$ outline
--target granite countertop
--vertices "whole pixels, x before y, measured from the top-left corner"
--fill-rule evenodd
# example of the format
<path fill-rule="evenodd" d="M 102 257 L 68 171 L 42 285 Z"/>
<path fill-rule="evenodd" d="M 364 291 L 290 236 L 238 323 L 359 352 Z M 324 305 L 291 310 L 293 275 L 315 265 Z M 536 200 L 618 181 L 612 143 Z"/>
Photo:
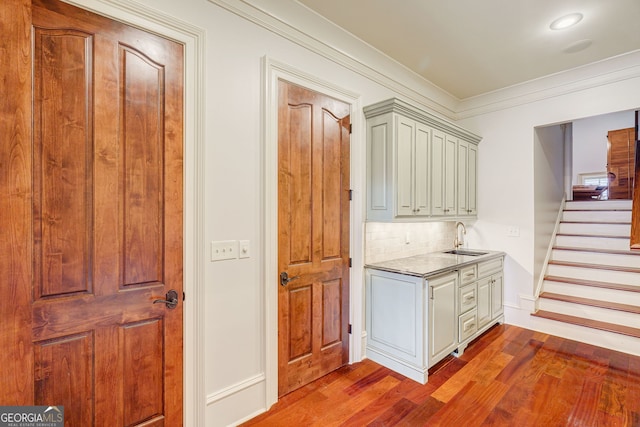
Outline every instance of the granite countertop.
<path fill-rule="evenodd" d="M 426 277 L 431 276 L 455 269 L 466 265 L 484 261 L 498 257 L 505 256 L 505 252 L 476 249 L 461 248 L 460 250 L 464 251 L 483 252 L 484 254 L 475 256 L 467 255 L 448 254 L 441 251 L 390 260 L 376 263 L 366 264 L 364 268 L 368 268 L 420 277 Z"/>

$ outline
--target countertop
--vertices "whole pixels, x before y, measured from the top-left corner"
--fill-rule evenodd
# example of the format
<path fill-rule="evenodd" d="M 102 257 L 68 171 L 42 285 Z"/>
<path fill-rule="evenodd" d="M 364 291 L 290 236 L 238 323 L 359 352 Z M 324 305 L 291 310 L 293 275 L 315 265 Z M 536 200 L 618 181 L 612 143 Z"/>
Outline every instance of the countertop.
<path fill-rule="evenodd" d="M 466 265 L 484 261 L 498 257 L 505 256 L 505 252 L 479 249 L 474 249 L 460 248 L 466 250 L 481 252 L 486 252 L 486 254 L 477 256 L 448 254 L 441 251 L 401 258 L 375 263 L 365 265 L 366 268 L 398 273 L 403 274 L 420 277 L 428 277 L 449 271 Z"/>

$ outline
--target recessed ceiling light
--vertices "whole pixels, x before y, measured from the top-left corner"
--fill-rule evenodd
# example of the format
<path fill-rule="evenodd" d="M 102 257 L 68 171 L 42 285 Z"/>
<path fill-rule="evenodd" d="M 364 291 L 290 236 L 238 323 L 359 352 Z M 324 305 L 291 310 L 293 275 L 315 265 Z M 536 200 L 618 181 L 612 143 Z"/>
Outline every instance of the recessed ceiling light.
<path fill-rule="evenodd" d="M 568 28 L 576 24 L 582 20 L 583 16 L 581 13 L 573 13 L 561 17 L 555 20 L 549 25 L 552 30 L 559 30 Z"/>

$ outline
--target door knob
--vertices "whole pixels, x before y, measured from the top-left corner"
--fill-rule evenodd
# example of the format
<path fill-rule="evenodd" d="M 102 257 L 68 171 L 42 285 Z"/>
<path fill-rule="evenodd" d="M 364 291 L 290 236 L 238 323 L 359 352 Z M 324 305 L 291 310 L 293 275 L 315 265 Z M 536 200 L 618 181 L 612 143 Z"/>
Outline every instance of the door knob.
<path fill-rule="evenodd" d="M 301 277 L 299 275 L 297 276 L 289 277 L 287 272 L 281 272 L 280 277 L 280 285 L 283 286 L 287 286 L 289 282 L 297 279 Z"/>
<path fill-rule="evenodd" d="M 178 294 L 175 290 L 171 290 L 167 292 L 165 300 L 159 299 L 154 300 L 153 303 L 154 304 L 158 303 L 162 303 L 166 304 L 167 308 L 172 309 L 176 308 L 176 307 L 178 303 Z"/>

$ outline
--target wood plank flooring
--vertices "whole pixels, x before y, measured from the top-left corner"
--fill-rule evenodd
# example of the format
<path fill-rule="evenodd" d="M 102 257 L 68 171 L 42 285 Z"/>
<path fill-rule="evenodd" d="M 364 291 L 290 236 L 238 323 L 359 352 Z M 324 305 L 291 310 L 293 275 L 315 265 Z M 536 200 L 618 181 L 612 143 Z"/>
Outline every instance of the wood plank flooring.
<path fill-rule="evenodd" d="M 368 360 L 344 367 L 283 397 L 267 412 L 247 422 L 242 426 L 373 426 L 519 426 L 640 426 L 640 357 L 633 356 L 508 325 L 500 325 L 491 329 L 468 347 L 460 358 L 449 357 L 431 370 L 428 383 L 422 385 Z"/>

